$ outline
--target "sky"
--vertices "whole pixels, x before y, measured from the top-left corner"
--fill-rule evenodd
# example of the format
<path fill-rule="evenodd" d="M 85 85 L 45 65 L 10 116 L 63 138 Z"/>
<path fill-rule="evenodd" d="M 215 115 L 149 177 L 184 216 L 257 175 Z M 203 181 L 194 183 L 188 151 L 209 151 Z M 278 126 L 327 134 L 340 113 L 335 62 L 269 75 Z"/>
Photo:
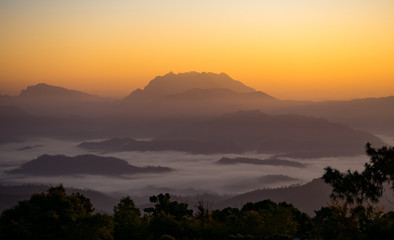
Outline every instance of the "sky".
<path fill-rule="evenodd" d="M 43 82 L 105 96 L 124 97 L 137 88 L 142 88 L 153 78 L 171 71 L 176 73 L 189 71 L 225 73 L 247 85 L 281 99 L 319 100 L 330 99 L 346 99 L 394 95 L 394 1 L 390 0 L 242 0 L 201 0 L 197 1 L 185 0 L 69 0 L 65 1 L 41 0 L 0 0 L 0 94 L 16 95 L 27 86 Z"/>

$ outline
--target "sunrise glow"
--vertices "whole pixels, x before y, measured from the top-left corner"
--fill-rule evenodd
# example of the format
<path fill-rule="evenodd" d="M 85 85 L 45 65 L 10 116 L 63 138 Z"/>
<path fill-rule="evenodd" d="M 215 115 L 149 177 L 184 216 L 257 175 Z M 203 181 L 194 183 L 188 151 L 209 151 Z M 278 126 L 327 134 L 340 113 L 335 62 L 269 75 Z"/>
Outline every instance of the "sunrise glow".
<path fill-rule="evenodd" d="M 34 1 L 15 1 L 8 0 L 0 2 L 0 94 L 16 95 L 26 86 L 42 82 L 102 95 L 122 98 L 135 89 L 143 87 L 156 76 L 172 72 L 224 72 L 247 85 L 282 99 L 347 99 L 365 97 L 378 97 L 392 95 L 394 90 L 394 1 L 386 0 L 369 1 L 365 0 L 325 1 L 318 0 L 244 1 L 184 1 L 180 0 L 160 1 L 122 1 L 91 1 L 87 0 L 55 1 L 44 0 Z"/>

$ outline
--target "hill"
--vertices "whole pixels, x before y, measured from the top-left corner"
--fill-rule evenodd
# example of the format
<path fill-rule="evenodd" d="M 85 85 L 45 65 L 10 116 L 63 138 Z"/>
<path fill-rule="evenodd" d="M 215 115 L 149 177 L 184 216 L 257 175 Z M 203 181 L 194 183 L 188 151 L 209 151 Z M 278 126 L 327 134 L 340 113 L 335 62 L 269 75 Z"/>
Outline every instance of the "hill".
<path fill-rule="evenodd" d="M 239 164 L 247 164 L 262 165 L 281 166 L 285 166 L 301 168 L 305 167 L 305 164 L 299 162 L 286 160 L 282 159 L 273 158 L 261 160 L 262 159 L 250 158 L 243 157 L 233 158 L 228 158 L 224 157 L 217 161 L 216 160 L 216 164 L 226 165 Z"/>
<path fill-rule="evenodd" d="M 160 140 L 185 140 L 221 142 L 231 142 L 238 146 L 245 151 L 257 151 L 263 153 L 275 153 L 273 154 L 288 153 L 301 154 L 306 157 L 345 156 L 355 155 L 364 153 L 364 147 L 366 142 L 371 142 L 377 145 L 383 145 L 380 139 L 368 133 L 354 130 L 344 125 L 330 122 L 324 119 L 297 115 L 270 115 L 257 111 L 242 111 L 224 115 L 210 120 L 192 124 L 173 131 L 158 138 Z"/>
<path fill-rule="evenodd" d="M 98 107 L 101 109 L 101 105 L 105 105 L 114 100 L 102 97 L 74 90 L 67 89 L 62 87 L 49 85 L 44 83 L 40 83 L 32 86 L 28 86 L 25 90 L 24 88 L 19 95 L 15 97 L 4 97 L 0 98 L 0 105 L 11 105 L 16 106 L 31 113 L 55 116 L 70 115 L 92 113 L 97 112 L 94 109 Z"/>
<path fill-rule="evenodd" d="M 319 179 L 315 179 L 310 182 L 306 184 L 302 185 L 297 185 L 288 187 L 271 189 L 260 189 L 250 192 L 238 195 L 218 203 L 216 207 L 220 208 L 230 206 L 234 207 L 237 206 L 241 206 L 248 202 L 257 202 L 265 199 L 269 199 L 275 202 L 282 202 L 284 201 L 292 204 L 302 211 L 307 213 L 312 216 L 314 215 L 314 210 L 318 210 L 322 207 L 327 205 L 330 200 L 331 188 L 329 185 L 325 184 L 323 180 Z"/>
<path fill-rule="evenodd" d="M 63 175 L 84 174 L 103 175 L 118 176 L 124 174 L 149 173 L 158 173 L 170 171 L 172 170 L 170 168 L 149 166 L 145 167 L 138 167 L 130 165 L 124 160 L 113 157 L 104 157 L 88 154 L 90 155 L 81 155 L 73 157 L 70 157 L 62 155 L 43 155 L 22 165 L 21 167 L 8 171 L 11 174 L 23 174 L 43 176 L 58 176 Z"/>
<path fill-rule="evenodd" d="M 23 141 L 23 139 L 31 137 L 58 138 L 78 139 L 80 138 L 93 137 L 97 134 L 101 134 L 97 131 L 95 131 L 98 127 L 95 123 L 83 118 L 76 116 L 60 117 L 62 116 L 39 116 L 30 113 L 15 106 L 0 106 L 0 130 L 1 134 L 0 139 L 0 143 L 5 143 L 19 141 Z"/>
<path fill-rule="evenodd" d="M 19 108 L 37 117 L 46 116 L 58 117 L 48 125 L 49 129 L 41 128 L 41 132 L 48 132 L 52 129 L 69 129 L 77 139 L 83 139 L 87 136 L 91 138 L 97 137 L 104 138 L 116 136 L 129 136 L 141 138 L 150 138 L 161 136 L 182 126 L 187 126 L 196 121 L 206 121 L 224 114 L 232 112 L 257 110 L 270 114 L 296 114 L 314 117 L 324 118 L 332 122 L 340 123 L 356 129 L 389 136 L 394 134 L 394 97 L 358 99 L 349 101 L 326 101 L 322 102 L 279 100 L 266 93 L 255 90 L 232 78 L 225 74 L 188 72 L 176 74 L 172 73 L 154 78 L 144 89 L 136 90 L 124 99 L 117 101 L 69 89 L 43 84 L 28 87 L 17 97 L 0 96 L 0 106 L 11 105 Z M 25 131 L 19 131 L 26 135 L 34 131 L 29 126 L 30 122 L 25 121 L 22 127 Z M 20 116 L 15 122 L 15 126 L 11 125 L 11 129 L 20 129 L 24 118 Z M 59 137 L 70 135 L 65 131 L 59 130 Z M 57 134 L 55 130 L 50 134 L 42 134 L 52 136 Z M 4 114 L 0 113 L 0 118 L 7 118 Z M 300 157 L 303 153 L 294 153 Z M 33 129 L 38 124 L 32 124 Z"/>
<path fill-rule="evenodd" d="M 277 114 L 290 113 L 295 113 L 305 115 L 325 118 L 329 120 L 347 125 L 357 129 L 362 129 L 366 131 L 387 135 L 394 135 L 394 129 L 393 125 L 394 119 L 394 96 L 387 96 L 389 97 L 356 99 L 345 101 L 333 101 L 311 102 L 306 102 L 284 101 L 278 103 L 276 107 L 265 109 L 269 112 Z"/>
<path fill-rule="evenodd" d="M 113 152 L 132 151 L 175 151 L 186 152 L 194 154 L 204 154 L 227 153 L 241 153 L 241 150 L 235 145 L 231 143 L 227 142 L 218 142 L 204 141 L 182 140 L 177 140 L 173 141 L 162 140 L 140 141 L 130 138 L 114 138 L 102 141 L 94 142 L 84 142 L 78 145 L 78 147 L 90 150 L 101 151 Z"/>
<path fill-rule="evenodd" d="M 22 90 L 18 98 L 22 99 L 26 101 L 45 101 L 49 99 L 53 100 L 66 101 L 84 101 L 99 102 L 103 101 L 110 100 L 99 96 L 86 93 L 79 91 L 67 89 L 62 87 L 49 85 L 44 83 L 40 83 L 35 85 L 26 87 L 28 88 Z"/>

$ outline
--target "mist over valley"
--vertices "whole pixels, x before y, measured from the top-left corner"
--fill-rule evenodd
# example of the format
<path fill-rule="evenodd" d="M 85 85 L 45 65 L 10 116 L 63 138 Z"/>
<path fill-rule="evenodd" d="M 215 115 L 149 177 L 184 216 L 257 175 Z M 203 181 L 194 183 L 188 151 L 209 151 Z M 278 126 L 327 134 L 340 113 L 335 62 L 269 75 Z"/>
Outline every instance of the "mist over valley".
<path fill-rule="evenodd" d="M 392 144 L 394 113 L 394 97 L 345 101 L 324 101 L 320 102 L 281 100 L 261 91 L 257 91 L 224 74 L 190 72 L 177 74 L 171 73 L 154 78 L 145 88 L 132 91 L 128 97 L 116 100 L 45 84 L 30 85 L 17 96 L 1 96 L 0 101 L 0 153 L 0 184 L 9 190 L 25 184 L 44 185 L 64 184 L 68 188 L 90 189 L 102 193 L 108 197 L 107 205 L 100 205 L 108 211 L 108 205 L 122 195 L 132 195 L 141 206 L 146 203 L 147 196 L 167 191 L 180 199 L 191 199 L 198 196 L 205 196 L 219 207 L 254 201 L 261 197 L 281 199 L 293 202 L 312 214 L 314 209 L 306 208 L 300 196 L 292 199 L 288 193 L 320 178 L 324 172 L 324 167 L 330 166 L 344 171 L 361 169 L 368 158 L 365 154 L 365 144 L 370 141 L 375 147 Z M 310 206 L 316 207 L 327 199 L 326 192 Z M 324 187 L 317 187 L 308 192 L 311 196 Z M 258 195 L 248 194 L 261 190 Z M 3 199 L 14 199 L 10 196 Z"/>

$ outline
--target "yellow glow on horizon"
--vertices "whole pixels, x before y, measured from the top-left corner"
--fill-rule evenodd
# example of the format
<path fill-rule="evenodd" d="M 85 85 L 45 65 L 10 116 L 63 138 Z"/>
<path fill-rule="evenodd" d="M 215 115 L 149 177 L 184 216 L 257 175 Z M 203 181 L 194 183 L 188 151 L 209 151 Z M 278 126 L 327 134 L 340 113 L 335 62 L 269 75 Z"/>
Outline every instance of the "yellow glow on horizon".
<path fill-rule="evenodd" d="M 360 97 L 394 95 L 394 2 L 386 0 L 369 1 L 361 0 L 333 1 L 329 3 L 317 0 L 281 1 L 208 1 L 190 2 L 175 0 L 164 3 L 160 1 L 116 1 L 112 3 L 97 1 L 95 5 L 87 0 L 58 3 L 42 0 L 26 5 L 8 2 L 0 4 L 0 54 L 0 94 L 17 92 L 28 85 L 40 82 L 106 95 L 122 97 L 139 87 L 143 87 L 157 75 L 163 75 L 170 71 L 179 72 L 195 71 L 224 72 L 252 87 L 280 98 L 291 99 L 345 99 Z"/>

